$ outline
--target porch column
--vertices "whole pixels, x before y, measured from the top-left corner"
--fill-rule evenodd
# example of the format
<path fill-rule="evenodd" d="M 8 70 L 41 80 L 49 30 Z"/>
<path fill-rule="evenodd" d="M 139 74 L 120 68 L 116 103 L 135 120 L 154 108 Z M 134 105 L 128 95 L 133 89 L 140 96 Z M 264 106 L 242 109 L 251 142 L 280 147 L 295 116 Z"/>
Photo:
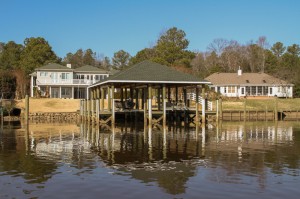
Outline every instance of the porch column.
<path fill-rule="evenodd" d="M 90 89 L 86 88 L 86 99 L 89 99 L 89 90 Z"/>
<path fill-rule="evenodd" d="M 30 92 L 30 97 L 33 97 L 34 93 L 33 94 L 34 86 L 34 78 L 32 74 L 31 76 L 31 80 L 30 83 L 31 81 L 30 85 L 31 83 L 30 89 L 31 87 Z M 36 89 L 37 89 L 37 88 L 36 87 Z"/>
<path fill-rule="evenodd" d="M 61 98 L 61 85 L 59 88 L 59 98 Z"/>
<path fill-rule="evenodd" d="M 74 87 L 72 85 L 72 99 L 74 99 Z"/>

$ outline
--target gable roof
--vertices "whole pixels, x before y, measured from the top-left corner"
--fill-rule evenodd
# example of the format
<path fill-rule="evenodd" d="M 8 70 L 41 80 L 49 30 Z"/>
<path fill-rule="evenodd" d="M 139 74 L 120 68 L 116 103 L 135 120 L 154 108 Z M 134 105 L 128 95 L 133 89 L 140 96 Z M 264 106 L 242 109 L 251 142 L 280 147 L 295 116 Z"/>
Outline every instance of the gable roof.
<path fill-rule="evenodd" d="M 101 82 L 91 85 L 91 87 L 107 83 L 119 82 L 124 83 L 124 82 L 137 83 L 169 83 L 192 84 L 209 84 L 210 82 L 198 78 L 189 74 L 183 73 L 176 70 L 170 67 L 153 62 L 149 61 L 144 61 L 137 64 L 125 70 L 119 72 Z"/>
<path fill-rule="evenodd" d="M 74 69 L 75 72 L 84 72 L 97 73 L 108 74 L 108 71 L 100 69 L 100 68 L 89 65 L 87 65 Z"/>
<path fill-rule="evenodd" d="M 59 64 L 54 63 L 50 63 L 48 64 L 43 66 L 35 69 L 36 71 L 41 70 L 48 70 L 46 71 L 50 70 L 54 70 L 67 71 L 73 71 L 73 69 L 67 67 Z"/>
<path fill-rule="evenodd" d="M 237 73 L 215 73 L 211 75 L 205 78 L 205 79 L 209 81 L 214 85 L 264 85 L 268 85 L 281 84 L 279 85 L 285 84 L 283 85 L 290 84 L 285 81 L 267 74 L 265 73 L 242 73 L 242 75 L 238 75 Z"/>

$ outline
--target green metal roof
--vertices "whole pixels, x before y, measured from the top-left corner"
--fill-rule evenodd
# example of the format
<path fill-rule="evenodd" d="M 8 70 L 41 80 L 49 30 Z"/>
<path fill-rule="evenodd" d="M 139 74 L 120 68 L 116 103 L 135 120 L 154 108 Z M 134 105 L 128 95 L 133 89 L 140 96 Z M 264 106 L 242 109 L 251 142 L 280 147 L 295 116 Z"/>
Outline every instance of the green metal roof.
<path fill-rule="evenodd" d="M 111 82 L 129 82 L 136 83 L 140 82 L 157 83 L 174 83 L 185 84 L 189 83 L 194 84 L 207 84 L 211 82 L 202 80 L 192 75 L 180 72 L 170 67 L 153 62 L 149 61 L 145 61 L 132 66 L 125 70 L 115 74 L 109 77 L 103 81 L 95 84 L 90 87 L 92 87 L 95 85 L 99 85 Z"/>
<path fill-rule="evenodd" d="M 98 73 L 106 74 L 109 72 L 105 70 L 103 70 L 101 69 L 90 65 L 87 65 L 74 69 L 75 72 L 83 72 Z"/>
<path fill-rule="evenodd" d="M 36 71 L 41 70 L 58 70 L 69 71 L 73 71 L 73 69 L 67 67 L 59 64 L 54 63 L 50 63 L 48 64 L 38 68 L 36 68 Z"/>

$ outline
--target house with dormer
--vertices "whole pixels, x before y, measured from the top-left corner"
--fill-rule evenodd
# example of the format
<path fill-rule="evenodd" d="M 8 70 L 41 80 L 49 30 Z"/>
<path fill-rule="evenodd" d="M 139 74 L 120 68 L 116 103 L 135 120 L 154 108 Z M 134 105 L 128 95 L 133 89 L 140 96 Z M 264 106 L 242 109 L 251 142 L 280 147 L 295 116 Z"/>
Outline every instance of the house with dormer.
<path fill-rule="evenodd" d="M 215 73 L 205 78 L 205 80 L 209 81 L 213 84 L 210 85 L 211 89 L 227 97 L 247 97 L 249 96 L 254 97 L 258 96 L 277 97 L 282 97 L 293 98 L 293 84 L 288 83 L 288 82 L 272 76 L 265 73 L 243 73 L 240 68 L 237 73 Z"/>
<path fill-rule="evenodd" d="M 88 96 L 87 87 L 102 80 L 103 80 L 109 76 L 109 72 L 105 70 L 100 69 L 96 67 L 88 65 L 73 69 L 69 63 L 65 66 L 55 63 L 51 63 L 38 68 L 31 75 L 31 97 L 32 97 L 38 94 L 42 97 L 57 98 L 86 99 Z"/>

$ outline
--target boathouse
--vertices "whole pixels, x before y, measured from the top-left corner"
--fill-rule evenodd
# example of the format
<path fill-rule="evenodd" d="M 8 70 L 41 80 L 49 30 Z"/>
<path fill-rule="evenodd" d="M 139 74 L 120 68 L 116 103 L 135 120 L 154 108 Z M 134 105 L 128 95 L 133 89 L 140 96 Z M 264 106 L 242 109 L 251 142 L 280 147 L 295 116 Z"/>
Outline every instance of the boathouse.
<path fill-rule="evenodd" d="M 167 114 L 175 113 L 179 111 L 194 115 L 189 117 L 196 121 L 200 121 L 205 122 L 205 113 L 206 109 L 205 102 L 205 86 L 211 83 L 208 81 L 202 80 L 192 75 L 180 72 L 170 67 L 149 61 L 144 61 L 105 79 L 88 87 L 89 95 L 87 100 L 81 100 L 80 112 L 83 117 L 102 122 L 115 122 L 115 114 L 132 112 L 137 113 L 143 113 L 144 117 L 144 121 L 148 121 L 149 123 L 162 121 L 165 125 Z M 187 97 L 188 92 L 194 92 L 196 97 L 193 103 Z M 197 113 L 199 109 L 201 113 Z M 106 119 L 101 119 L 103 117 Z"/>

